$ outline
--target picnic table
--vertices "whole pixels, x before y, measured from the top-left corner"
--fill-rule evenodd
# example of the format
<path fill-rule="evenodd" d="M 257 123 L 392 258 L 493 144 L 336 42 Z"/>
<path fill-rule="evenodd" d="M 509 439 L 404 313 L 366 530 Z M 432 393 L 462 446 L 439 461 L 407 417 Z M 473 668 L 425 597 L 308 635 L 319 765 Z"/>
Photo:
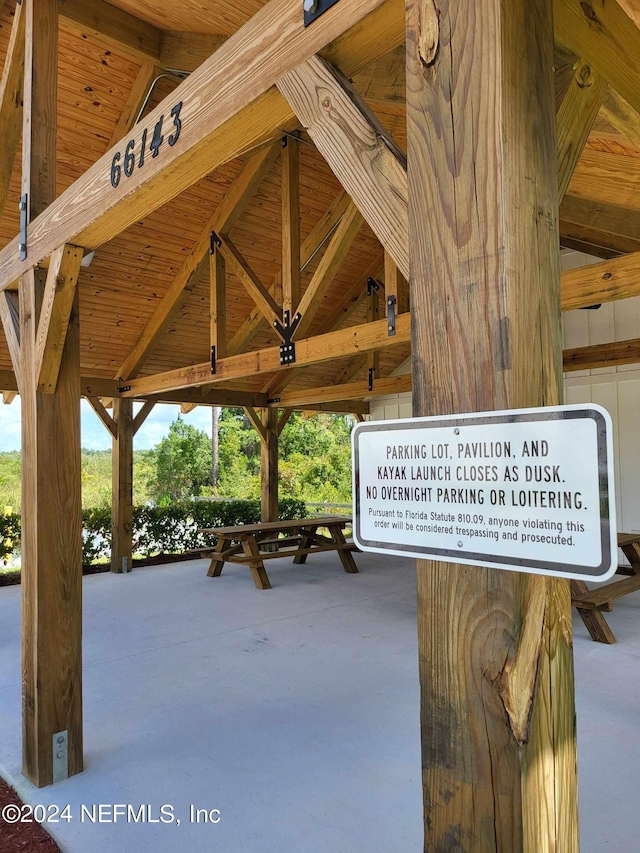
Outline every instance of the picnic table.
<path fill-rule="evenodd" d="M 613 600 L 640 589 L 640 534 L 618 533 L 618 545 L 629 561 L 630 566 L 618 565 L 617 574 L 628 575 L 623 579 L 602 585 L 590 591 L 584 581 L 571 581 L 572 604 L 576 607 L 593 640 L 610 644 L 615 643 L 616 639 L 604 616 L 604 612 L 610 612 L 613 608 Z"/>
<path fill-rule="evenodd" d="M 352 554 L 358 548 L 345 540 L 344 528 L 352 523 L 352 517 L 332 515 L 301 519 L 270 522 L 221 528 L 206 528 L 199 531 L 217 537 L 217 542 L 208 572 L 208 577 L 220 577 L 225 562 L 236 563 L 249 566 L 256 588 L 270 590 L 271 586 L 264 564 L 265 560 L 292 556 L 295 564 L 304 564 L 309 554 L 331 551 L 337 551 L 346 573 L 359 573 Z M 327 529 L 328 535 L 318 533 L 318 528 Z M 297 547 L 286 548 L 293 545 Z"/>

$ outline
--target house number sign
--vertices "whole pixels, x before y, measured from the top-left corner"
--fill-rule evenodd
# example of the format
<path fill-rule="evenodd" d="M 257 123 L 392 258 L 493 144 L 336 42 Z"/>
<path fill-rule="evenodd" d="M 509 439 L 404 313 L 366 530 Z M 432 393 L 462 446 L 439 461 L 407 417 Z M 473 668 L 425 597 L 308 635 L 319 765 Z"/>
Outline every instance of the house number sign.
<path fill-rule="evenodd" d="M 144 128 L 138 147 L 136 143 L 136 139 L 132 139 L 127 143 L 124 152 L 117 151 L 113 157 L 110 173 L 111 184 L 114 188 L 118 186 L 123 175 L 127 178 L 131 176 L 136 168 L 142 168 L 148 153 L 153 158 L 158 156 L 165 138 L 163 131 L 165 116 L 161 115 L 153 129 L 150 142 L 146 145 L 150 129 Z M 181 132 L 182 123 L 180 117 L 183 102 L 181 101 L 171 109 L 169 119 L 172 123 L 171 127 L 172 131 L 166 140 L 169 146 L 173 146 L 177 142 Z"/>

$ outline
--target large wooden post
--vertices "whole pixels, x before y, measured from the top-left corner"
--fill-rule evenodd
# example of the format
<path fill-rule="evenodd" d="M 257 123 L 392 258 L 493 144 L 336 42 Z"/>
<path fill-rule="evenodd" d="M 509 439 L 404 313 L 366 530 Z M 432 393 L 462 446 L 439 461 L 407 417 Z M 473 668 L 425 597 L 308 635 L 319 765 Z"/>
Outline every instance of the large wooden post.
<path fill-rule="evenodd" d="M 551 0 L 407 0 L 407 116 L 414 415 L 428 415 L 555 404 L 561 400 L 561 349 Z M 501 571 L 418 561 L 419 638 L 425 850 L 498 851 L 505 853 L 572 853 L 577 850 L 576 748 L 569 582 Z"/>
<path fill-rule="evenodd" d="M 38 327 L 47 273 L 37 270 L 24 274 L 20 282 L 20 323 L 23 467 L 22 524 L 23 773 L 38 787 L 83 770 L 81 660 L 82 568 L 81 469 L 80 462 L 80 383 L 78 297 L 75 293 L 66 338 L 62 336 L 58 381 L 45 393 L 41 390 L 38 354 Z M 55 199 L 57 38 L 58 0 L 24 0 L 26 17 L 23 148 L 23 187 L 31 220 Z"/>
<path fill-rule="evenodd" d="M 129 399 L 119 399 L 115 398 L 113 402 L 113 417 L 115 424 L 115 435 L 112 442 L 112 526 L 111 571 L 117 573 L 127 572 L 131 570 L 132 552 L 133 472 L 133 401 Z"/>
<path fill-rule="evenodd" d="M 264 408 L 262 412 L 262 421 L 265 433 L 261 436 L 261 518 L 262 522 L 277 521 L 279 513 L 278 500 L 278 424 L 277 408 Z"/>

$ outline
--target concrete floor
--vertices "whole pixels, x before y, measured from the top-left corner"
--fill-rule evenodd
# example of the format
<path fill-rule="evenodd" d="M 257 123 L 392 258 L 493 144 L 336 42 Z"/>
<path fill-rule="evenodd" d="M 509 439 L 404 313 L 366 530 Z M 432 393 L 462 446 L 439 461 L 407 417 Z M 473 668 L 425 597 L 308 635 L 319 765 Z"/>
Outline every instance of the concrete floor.
<path fill-rule="evenodd" d="M 0 589 L 0 770 L 30 803 L 70 805 L 73 821 L 48 826 L 61 847 L 70 853 L 138 853 L 145 850 L 203 853 L 415 853 L 421 851 L 421 792 L 413 562 L 359 554 L 360 575 L 344 575 L 334 554 L 313 557 L 305 568 L 276 560 L 268 564 L 274 591 L 258 593 L 243 567 L 228 567 L 220 580 L 206 578 L 204 561 L 141 569 L 125 576 L 98 575 L 85 578 L 85 773 L 52 787 L 36 790 L 20 774 L 19 587 Z M 640 848 L 640 810 L 632 804 L 640 783 L 640 596 L 623 599 L 608 617 L 620 642 L 612 648 L 591 643 L 581 622 L 576 622 L 576 652 L 582 853 L 636 853 Z M 81 823 L 79 806 L 102 803 L 149 804 L 155 818 L 162 804 L 171 804 L 180 823 Z M 221 810 L 218 825 L 190 824 L 189 807 Z"/>

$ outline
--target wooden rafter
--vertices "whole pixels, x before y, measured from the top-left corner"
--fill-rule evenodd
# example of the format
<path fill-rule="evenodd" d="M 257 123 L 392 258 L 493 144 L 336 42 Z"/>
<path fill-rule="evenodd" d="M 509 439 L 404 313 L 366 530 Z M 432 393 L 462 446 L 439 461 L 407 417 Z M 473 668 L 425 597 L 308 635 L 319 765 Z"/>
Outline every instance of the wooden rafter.
<path fill-rule="evenodd" d="M 300 278 L 301 260 L 300 231 L 300 193 L 299 170 L 299 143 L 294 136 L 285 135 L 282 141 L 281 176 L 282 228 L 282 274 L 283 312 L 288 311 L 291 319 L 294 315 L 300 300 Z"/>
<path fill-rule="evenodd" d="M 291 110 L 274 86 L 277 80 L 325 46 L 327 58 L 341 66 L 346 74 L 354 73 L 403 40 L 402 9 L 397 0 L 361 0 L 339 5 L 305 29 L 297 0 L 271 0 L 239 30 L 149 115 L 149 126 L 169 113 L 177 102 L 183 102 L 181 122 L 190 132 L 179 145 L 165 146 L 162 155 L 113 188 L 110 175 L 112 160 L 119 147 L 108 152 L 30 224 L 29 259 L 20 260 L 17 237 L 0 252 L 0 290 L 12 285 L 26 269 L 40 262 L 65 242 L 94 250 L 225 162 L 273 137 L 294 118 Z M 142 129 L 132 134 L 135 151 L 140 149 Z M 366 28 L 356 26 L 368 15 Z"/>
<path fill-rule="evenodd" d="M 280 368 L 280 346 L 275 346 L 230 357 L 217 361 L 215 377 L 211 375 L 210 363 L 198 364 L 147 377 L 129 380 L 129 389 L 122 392 L 123 397 L 144 397 L 178 389 L 223 382 L 239 378 L 273 372 Z M 396 336 L 389 338 L 386 319 L 371 323 L 366 323 L 296 342 L 296 366 L 302 366 L 354 355 L 378 349 L 410 342 L 410 316 L 406 314 L 397 317 Z"/>
<path fill-rule="evenodd" d="M 640 113 L 634 109 L 614 90 L 610 88 L 606 93 L 601 110 L 602 115 L 612 126 L 626 137 L 636 149 L 640 150 Z"/>
<path fill-rule="evenodd" d="M 108 143 L 108 148 L 110 148 L 126 135 L 133 128 L 153 81 L 161 71 L 160 67 L 149 61 L 143 61 L 132 86 L 115 128 Z"/>
<path fill-rule="evenodd" d="M 343 190 L 332 202 L 329 207 L 316 223 L 306 239 L 302 242 L 301 251 L 301 266 L 304 267 L 321 247 L 335 229 L 346 211 L 349 204 L 349 197 Z M 253 338 L 265 321 L 260 311 L 256 306 L 229 342 L 228 347 L 228 355 L 234 355 L 240 352 Z M 270 287 L 270 294 L 274 297 L 281 287 L 281 274 L 279 270 Z"/>
<path fill-rule="evenodd" d="M 95 413 L 108 431 L 109 431 L 113 438 L 117 438 L 117 428 L 114 420 L 104 406 L 99 397 L 87 397 L 87 400 Z"/>
<path fill-rule="evenodd" d="M 617 366 L 640 363 L 640 339 L 633 339 L 565 350 L 563 354 L 563 368 L 565 372 Z"/>
<path fill-rule="evenodd" d="M 315 56 L 283 76 L 278 86 L 340 182 L 345 188 L 380 241 L 392 256 L 404 275 L 408 278 L 407 203 L 406 157 L 344 76 L 320 57 Z"/>
<path fill-rule="evenodd" d="M 579 0 L 553 0 L 555 36 L 563 45 L 588 61 L 595 70 L 636 110 L 640 110 L 640 31 L 634 22 L 617 2 L 610 3 L 605 0 L 594 0 L 590 3 Z"/>
<path fill-rule="evenodd" d="M 566 195 L 560 207 L 560 234 L 563 242 L 570 240 L 583 244 L 586 250 L 597 256 L 602 256 L 602 252 L 609 253 L 628 253 L 640 251 L 640 210 L 636 210 L 614 204 L 607 204 L 571 195 Z"/>
<path fill-rule="evenodd" d="M 556 116 L 557 149 L 558 157 L 558 191 L 559 199 L 563 198 L 568 188 L 570 181 L 599 111 L 607 88 L 607 83 L 601 75 L 593 71 L 588 61 L 581 60 L 577 65 L 574 75 Z"/>
<path fill-rule="evenodd" d="M 224 358 L 227 354 L 226 301 L 226 267 L 224 257 L 214 244 L 211 248 L 210 257 L 210 344 L 212 352 L 212 359 Z"/>
<path fill-rule="evenodd" d="M 350 203 L 346 211 L 327 246 L 323 255 L 299 303 L 297 311 L 301 316 L 295 335 L 296 339 L 304 337 L 312 327 L 313 321 L 322 301 L 347 255 L 363 224 L 364 220 L 355 204 Z"/>
<path fill-rule="evenodd" d="M 0 83 L 0 127 L 2 127 L 2 146 L 0 150 L 0 216 L 4 210 L 22 128 L 22 96 L 24 72 L 25 42 L 25 16 L 24 5 L 20 3 L 16 5 L 14 18 Z"/>
<path fill-rule="evenodd" d="M 239 250 L 227 236 L 220 236 L 216 251 L 222 255 L 229 271 L 233 272 L 247 291 L 269 324 L 273 325 L 274 321 L 282 322 L 282 311 L 267 288 L 261 282 Z"/>
<path fill-rule="evenodd" d="M 117 375 L 124 380 L 137 375 L 146 359 L 151 353 L 192 290 L 197 285 L 208 268 L 211 233 L 227 233 L 239 218 L 275 160 L 278 152 L 276 146 L 270 144 L 250 158 L 232 184 L 199 236 L 138 339 L 135 345 L 120 368 Z"/>
<path fill-rule="evenodd" d="M 78 280 L 83 253 L 81 249 L 71 246 L 64 246 L 52 255 L 47 273 L 36 341 L 36 366 L 39 388 L 43 393 L 53 393 L 56 387 Z"/>

